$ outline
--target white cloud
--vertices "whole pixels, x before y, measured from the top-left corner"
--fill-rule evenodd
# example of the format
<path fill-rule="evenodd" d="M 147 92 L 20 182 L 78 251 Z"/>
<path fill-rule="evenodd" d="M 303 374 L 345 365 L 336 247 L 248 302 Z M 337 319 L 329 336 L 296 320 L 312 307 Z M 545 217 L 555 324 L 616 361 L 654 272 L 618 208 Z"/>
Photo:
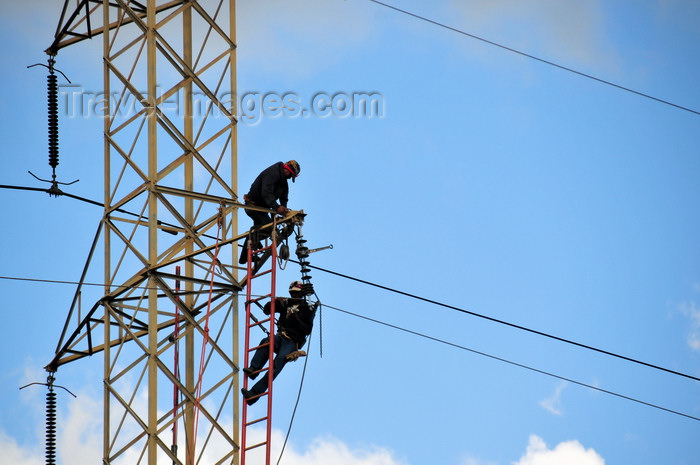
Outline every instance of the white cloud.
<path fill-rule="evenodd" d="M 57 456 L 61 463 L 67 464 L 80 463 L 87 463 L 86 457 L 95 457 L 93 463 L 98 461 L 102 450 L 102 403 L 85 394 L 81 394 L 78 398 L 72 399 L 68 405 L 67 415 L 62 427 L 57 427 Z"/>
<path fill-rule="evenodd" d="M 102 401 L 86 393 L 80 393 L 77 399 L 71 399 L 65 411 L 59 410 L 57 429 L 57 461 L 58 465 L 80 463 L 99 462 L 102 451 Z M 395 457 L 393 451 L 377 446 L 351 447 L 331 435 L 315 439 L 305 451 L 298 451 L 292 443 L 288 443 L 281 461 L 281 465 L 408 465 Z M 45 462 L 43 444 L 34 440 L 31 445 L 21 445 L 16 439 L 0 429 L 0 465 L 40 465 Z M 220 458 L 228 452 L 229 446 L 221 440 L 208 443 L 202 463 L 214 463 L 206 457 Z M 276 462 L 284 442 L 284 432 L 273 429 L 272 448 L 271 454 Z M 133 447 L 120 459 L 119 463 L 137 463 L 142 449 L 138 445 Z M 253 429 L 249 432 L 250 444 L 262 441 L 264 431 L 260 429 Z M 248 458 L 248 464 L 259 465 L 265 462 L 260 454 L 251 453 Z M 221 421 L 223 427 L 228 431 L 232 431 L 232 423 Z M 159 462 L 169 462 L 164 453 L 159 455 Z M 203 444 L 206 438 L 202 437 L 198 443 Z M 253 452 L 264 452 L 261 447 Z M 169 443 L 169 437 L 164 437 L 165 442 Z M 143 399 L 135 399 L 138 404 Z M 42 423 L 36 428 L 44 428 Z M 163 434 L 169 435 L 169 430 Z"/>
<path fill-rule="evenodd" d="M 555 0 L 524 1 L 520 0 L 477 0 L 469 2 L 451 0 L 452 8 L 462 16 L 463 27 L 467 27 L 469 32 L 478 35 L 487 33 L 492 35 L 484 38 L 508 46 L 545 58 L 560 60 L 578 65 L 614 65 L 615 61 L 611 43 L 606 34 L 604 10 L 601 2 L 597 0 L 583 2 Z"/>
<path fill-rule="evenodd" d="M 267 1 L 240 2 L 237 11 L 237 50 L 238 58 L 250 68 L 280 76 L 306 77 L 342 61 L 344 54 L 366 41 L 372 36 L 375 22 L 374 17 L 367 13 L 377 9 L 361 9 L 351 2 L 330 2 L 322 0 L 300 0 L 292 2 L 285 0 L 265 0 Z"/>
<path fill-rule="evenodd" d="M 568 383 L 564 382 L 560 382 L 555 389 L 554 393 L 549 397 L 539 402 L 539 404 L 548 411 L 553 414 L 558 415 L 562 415 L 561 400 L 561 396 L 562 392 Z"/>
<path fill-rule="evenodd" d="M 287 465 L 326 465 L 330 464 L 337 465 L 400 465 L 404 463 L 397 459 L 390 450 L 375 446 L 360 448 L 351 448 L 340 440 L 330 436 L 315 439 L 307 450 L 300 453 L 289 447 L 284 453 L 282 464 Z"/>
<path fill-rule="evenodd" d="M 78 463 L 99 462 L 102 448 L 102 402 L 97 395 L 81 392 L 76 399 L 71 398 L 65 410 L 59 410 L 57 430 L 57 465 Z M 351 446 L 329 434 L 315 439 L 301 451 L 293 442 L 287 444 L 280 465 L 410 465 L 392 450 L 375 445 Z M 604 460 L 592 449 L 586 449 L 576 440 L 562 442 L 550 450 L 539 436 L 531 435 L 526 451 L 514 465 L 604 465 Z M 44 461 L 43 445 L 37 438 L 43 436 L 43 431 L 26 444 L 21 443 L 5 431 L 0 430 L 0 465 L 41 465 Z M 202 459 L 202 463 L 212 463 L 227 453 L 229 446 L 222 441 L 215 441 L 207 446 L 207 453 Z M 276 463 L 283 445 L 285 433 L 279 430 L 273 430 L 271 455 Z M 460 465 L 495 465 L 495 462 L 465 454 L 460 461 Z M 137 463 L 139 455 L 142 451 L 139 447 L 133 447 L 120 459 L 120 463 Z M 264 464 L 261 447 L 248 456 L 248 463 L 252 465 Z M 262 442 L 263 429 L 250 429 L 249 434 L 250 443 Z M 221 425 L 228 431 L 232 430 L 232 422 L 223 420 Z M 554 398 L 558 398 L 565 384 L 556 387 Z M 159 455 L 159 462 L 168 462 L 164 453 Z M 135 403 L 143 403 L 146 399 L 136 398 Z M 37 424 L 37 430 L 42 429 L 44 424 Z M 169 430 L 163 433 L 169 436 Z"/>
<path fill-rule="evenodd" d="M 586 449 L 576 440 L 559 443 L 554 449 L 548 449 L 544 441 L 539 437 L 531 434 L 526 452 L 517 462 L 513 462 L 514 465 L 604 465 L 605 460 L 592 449 Z"/>
<path fill-rule="evenodd" d="M 700 306 L 693 301 L 681 303 L 679 307 L 682 314 L 689 318 L 690 322 L 690 328 L 687 339 L 688 344 L 694 351 L 700 351 Z"/>
<path fill-rule="evenodd" d="M 9 436 L 5 432 L 0 431 L 0 461 L 0 465 L 40 465 L 44 463 L 44 451 L 37 447 L 23 447 L 19 445 L 15 439 Z"/>

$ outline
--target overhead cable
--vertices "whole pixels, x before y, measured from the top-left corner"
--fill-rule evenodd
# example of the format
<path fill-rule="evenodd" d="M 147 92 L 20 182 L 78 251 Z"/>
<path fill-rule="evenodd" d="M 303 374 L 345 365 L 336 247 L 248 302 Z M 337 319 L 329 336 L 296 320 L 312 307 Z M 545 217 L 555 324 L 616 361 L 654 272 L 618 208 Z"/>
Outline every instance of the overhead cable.
<path fill-rule="evenodd" d="M 604 389 L 545 371 L 489 354 L 421 333 L 378 320 L 335 307 L 324 303 L 325 307 L 362 319 L 389 327 L 400 331 L 415 335 L 463 350 L 467 351 L 542 374 L 608 394 L 654 408 L 691 419 L 700 421 L 700 418 L 687 414 L 663 407 L 628 396 Z M 79 284 L 76 282 L 41 279 L 20 278 L 0 276 L 0 279 L 20 280 L 46 283 L 69 284 Z M 311 266 L 320 271 L 328 271 L 314 266 Z M 92 283 L 92 285 L 103 286 L 103 284 Z M 338 273 L 331 272 L 333 275 Z"/>
<path fill-rule="evenodd" d="M 510 322 L 485 315 L 440 302 L 413 294 L 395 289 L 340 273 L 311 265 L 306 265 L 311 268 L 340 277 L 378 288 L 418 300 L 480 318 L 548 338 L 624 360 L 658 370 L 697 381 L 700 381 L 700 378 L 693 376 L 689 374 L 673 370 L 626 356 L 557 336 Z"/>
<path fill-rule="evenodd" d="M 617 358 L 665 372 L 697 381 L 700 381 L 698 377 L 685 373 L 663 367 L 609 351 L 543 332 L 505 321 L 447 304 L 436 301 L 378 284 L 308 264 L 308 267 L 331 274 L 402 295 L 484 319 L 521 330 L 593 351 Z M 67 284 L 74 284 L 69 282 L 63 281 L 35 280 L 27 278 L 20 278 L 0 276 L 0 279 L 8 279 L 49 282 Z M 0 185 L 0 188 L 5 188 L 40 191 L 46 191 L 45 189 L 31 188 L 14 186 Z M 100 203 L 92 200 L 76 196 L 69 196 L 75 199 L 96 205 L 101 205 Z M 301 264 L 298 260 L 289 259 L 294 263 Z M 130 212 L 124 211 L 122 212 L 137 216 Z M 97 285 L 99 284 L 82 283 L 88 285 Z"/>
<path fill-rule="evenodd" d="M 612 82 L 553 62 L 518 50 L 475 35 L 445 24 L 394 6 L 377 0 L 367 0 L 369 1 L 412 17 L 480 41 L 537 61 L 557 68 L 616 88 L 633 94 L 698 115 L 700 115 L 700 112 L 687 107 L 664 100 L 653 96 Z"/>
<path fill-rule="evenodd" d="M 359 318 L 404 332 L 467 351 L 525 369 L 552 377 L 584 387 L 611 395 L 670 413 L 688 418 L 693 420 L 700 421 L 700 418 L 644 401 L 595 386 L 526 365 L 508 360 L 507 359 L 476 350 L 454 343 L 401 327 L 372 318 L 335 307 L 324 303 L 323 305 L 328 308 Z"/>
<path fill-rule="evenodd" d="M 32 187 L 8 185 L 0 185 L 0 188 L 7 189 L 32 191 L 37 192 L 44 192 L 57 197 L 64 196 L 90 204 L 104 208 L 104 203 L 100 202 L 76 195 L 63 192 L 57 193 L 51 189 L 45 189 Z M 140 215 L 120 208 L 116 208 L 114 211 L 142 219 L 145 218 Z M 163 226 L 171 228 L 177 228 L 177 226 L 157 220 L 158 226 Z M 176 234 L 175 232 L 164 229 L 163 231 L 169 234 Z M 204 237 L 213 238 L 210 236 L 206 236 Z"/>

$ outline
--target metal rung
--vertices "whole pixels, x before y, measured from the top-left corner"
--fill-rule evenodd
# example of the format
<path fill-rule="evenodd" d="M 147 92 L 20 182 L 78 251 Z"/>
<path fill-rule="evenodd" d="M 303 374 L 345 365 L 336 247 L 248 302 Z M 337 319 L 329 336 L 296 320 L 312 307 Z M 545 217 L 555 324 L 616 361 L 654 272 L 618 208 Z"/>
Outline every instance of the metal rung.
<path fill-rule="evenodd" d="M 269 371 L 269 367 L 264 367 L 266 368 L 263 368 L 254 372 L 254 374 L 258 374 L 263 373 L 267 371 Z M 251 381 L 252 383 L 252 380 Z"/>
<path fill-rule="evenodd" d="M 254 323 L 249 325 L 249 327 L 261 326 L 264 323 L 266 323 L 270 321 L 270 318 L 266 318 L 268 319 L 258 321 Z"/>
<path fill-rule="evenodd" d="M 265 441 L 258 444 L 248 447 L 247 446 L 244 450 L 246 451 L 254 449 L 264 445 L 266 445 L 268 444 L 267 441 Z"/>
<path fill-rule="evenodd" d="M 275 314 L 268 315 L 259 321 L 251 311 L 253 306 L 263 307 L 261 301 L 268 299 L 274 304 L 276 285 L 277 252 L 276 240 L 264 241 L 265 246 L 258 249 L 249 248 L 248 253 L 248 258 L 246 282 L 246 320 L 245 324 L 246 338 L 244 351 L 245 357 L 245 363 L 249 364 L 251 355 L 258 350 L 271 352 L 274 347 Z M 270 458 L 272 418 L 272 368 L 274 364 L 274 354 L 269 353 L 267 366 L 254 372 L 255 377 L 261 373 L 267 378 L 267 391 L 243 400 L 242 408 L 241 439 L 241 465 L 250 465 L 246 460 L 247 451 L 260 448 L 264 449 L 265 465 L 270 465 Z M 247 431 L 249 426 L 259 424 L 266 432 L 266 440 L 250 446 L 247 443 L 248 436 Z M 265 277 L 264 281 L 270 281 L 269 294 L 253 298 L 251 288 L 254 278 Z M 266 397 L 264 409 L 263 416 L 250 421 L 248 420 L 249 406 L 248 401 L 257 400 Z M 269 338 L 268 342 L 257 344 L 251 347 L 251 329 L 257 327 L 264 331 Z M 244 375 L 243 382 L 244 386 L 243 393 L 248 387 L 251 379 Z M 272 259 L 268 264 L 267 259 Z"/>
<path fill-rule="evenodd" d="M 270 316 L 261 320 L 255 320 L 251 323 L 249 325 L 250 327 L 261 324 L 262 323 L 269 323 L 272 318 L 271 314 Z"/>
<path fill-rule="evenodd" d="M 264 271 L 264 272 L 253 275 L 253 278 L 256 278 L 272 272 L 272 269 Z"/>
<path fill-rule="evenodd" d="M 252 299 L 246 303 L 253 303 L 258 302 L 261 300 L 271 297 L 271 294 L 268 294 Z"/>
<path fill-rule="evenodd" d="M 269 342 L 268 343 L 257 345 L 259 346 L 253 347 L 248 349 L 248 352 L 253 352 L 260 348 L 265 347 L 270 345 Z"/>
<path fill-rule="evenodd" d="M 268 420 L 268 417 L 261 417 L 261 418 L 254 420 L 250 422 L 246 423 L 246 426 L 254 425 L 255 424 Z"/>

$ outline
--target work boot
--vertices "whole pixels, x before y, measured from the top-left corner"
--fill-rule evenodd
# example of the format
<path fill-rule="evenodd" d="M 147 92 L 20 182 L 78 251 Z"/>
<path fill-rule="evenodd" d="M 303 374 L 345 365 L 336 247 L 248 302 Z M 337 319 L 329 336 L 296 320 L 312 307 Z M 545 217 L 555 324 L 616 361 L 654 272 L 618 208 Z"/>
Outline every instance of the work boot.
<path fill-rule="evenodd" d="M 252 245 L 252 250 L 259 250 L 262 246 L 262 241 L 270 237 L 270 229 L 261 229 L 260 226 L 253 226 L 250 230 L 249 235 Z"/>
<path fill-rule="evenodd" d="M 251 247 L 253 251 L 259 250 L 262 246 L 262 242 L 260 242 L 269 236 L 269 232 L 261 231 L 254 226 L 250 230 L 249 237 L 246 237 L 243 244 L 241 248 L 241 253 L 239 259 L 239 264 L 243 265 L 247 263 L 247 259 L 248 247 Z"/>
<path fill-rule="evenodd" d="M 259 398 L 259 396 L 244 388 L 243 389 L 242 387 L 241 392 L 243 396 L 246 401 L 247 405 L 253 405 Z"/>
<path fill-rule="evenodd" d="M 243 371 L 248 378 L 252 380 L 253 380 L 258 376 L 258 372 L 255 370 L 249 367 L 245 367 L 244 369 L 243 367 Z"/>
<path fill-rule="evenodd" d="M 241 248 L 241 251 L 239 259 L 239 265 L 243 265 L 247 263 L 248 245 L 248 239 L 246 238 Z"/>

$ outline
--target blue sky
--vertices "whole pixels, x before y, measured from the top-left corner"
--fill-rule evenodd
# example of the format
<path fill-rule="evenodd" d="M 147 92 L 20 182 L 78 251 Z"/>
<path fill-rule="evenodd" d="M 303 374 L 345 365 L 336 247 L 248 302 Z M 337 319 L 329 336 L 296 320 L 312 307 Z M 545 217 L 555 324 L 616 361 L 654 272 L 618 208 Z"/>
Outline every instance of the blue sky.
<path fill-rule="evenodd" d="M 699 377 L 700 361 L 700 116 L 555 68 L 363 0 L 238 2 L 238 91 L 253 96 L 294 93 L 305 107 L 317 94 L 377 93 L 383 102 L 381 116 L 267 115 L 239 124 L 239 184 L 244 190 L 259 171 L 275 161 L 296 158 L 303 174 L 291 187 L 290 206 L 308 212 L 304 233 L 312 246 L 334 245 L 334 249 L 312 255 L 311 264 Z M 394 465 L 696 464 L 700 459 L 699 422 L 406 333 L 326 307 L 313 337 L 300 407 L 283 463 Z M 475 35 L 700 112 L 700 4 L 690 0 L 629 1 L 394 1 L 390 4 Z M 52 355 L 75 288 L 14 278 L 77 281 L 101 213 L 98 207 L 36 193 L 3 189 L 0 264 L 3 315 L 0 428 L 0 464 L 43 464 L 43 389 L 19 390 L 20 385 L 45 380 L 43 368 Z M 700 385 L 695 381 L 626 362 L 316 271 L 312 277 L 321 300 L 332 306 L 699 418 Z M 4 153 L 0 160 L 0 184 L 41 187 L 26 171 L 47 177 L 45 69 L 25 67 L 45 59 L 62 2 L 33 1 L 4 5 L 0 29 L 4 69 L 0 91 Z M 100 455 L 101 371 L 97 360 L 59 370 L 57 381 L 79 395 L 78 402 L 60 394 L 59 464 Z M 81 179 L 66 191 L 97 200 L 101 199 L 102 122 L 91 115 L 61 118 L 61 180 Z M 56 65 L 86 91 L 101 86 L 101 40 L 61 50 Z M 301 377 L 301 364 L 288 366 L 276 383 L 276 430 L 286 431 Z M 296 279 L 299 270 L 290 264 L 282 279 Z M 318 334 L 323 335 L 323 358 L 319 355 Z"/>

